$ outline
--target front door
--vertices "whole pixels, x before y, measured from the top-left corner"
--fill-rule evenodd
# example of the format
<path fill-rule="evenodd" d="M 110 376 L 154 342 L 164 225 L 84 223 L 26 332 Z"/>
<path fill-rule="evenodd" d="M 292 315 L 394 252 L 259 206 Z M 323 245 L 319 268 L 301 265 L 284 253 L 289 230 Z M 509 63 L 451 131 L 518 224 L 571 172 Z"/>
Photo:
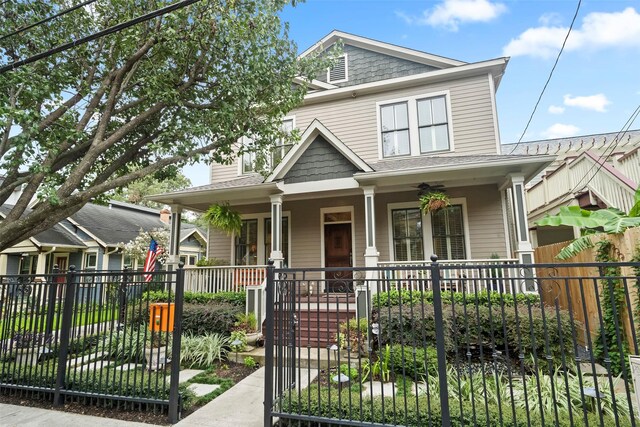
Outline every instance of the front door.
<path fill-rule="evenodd" d="M 352 267 L 352 248 L 351 223 L 340 223 L 338 224 L 324 224 L 325 253 L 325 267 Z M 352 291 L 350 271 L 327 271 L 325 276 L 327 285 L 327 292 L 345 292 Z"/>

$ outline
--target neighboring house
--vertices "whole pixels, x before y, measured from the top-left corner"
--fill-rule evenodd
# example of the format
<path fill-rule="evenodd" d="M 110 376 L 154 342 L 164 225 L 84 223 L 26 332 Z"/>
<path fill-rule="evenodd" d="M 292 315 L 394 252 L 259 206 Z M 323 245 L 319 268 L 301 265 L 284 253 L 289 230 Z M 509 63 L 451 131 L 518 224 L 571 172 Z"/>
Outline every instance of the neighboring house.
<path fill-rule="evenodd" d="M 532 263 L 532 248 L 528 236 L 524 185 L 552 162 L 553 156 L 501 155 L 495 94 L 509 59 L 498 58 L 472 64 L 336 31 L 300 55 L 304 58 L 318 48 L 327 49 L 342 39 L 344 54 L 333 68 L 322 73 L 312 83 L 302 105 L 283 118 L 284 128 L 301 130 L 301 141 L 292 147 L 276 143 L 270 174 L 266 177 L 254 172 L 254 155 L 244 154 L 234 165 L 211 165 L 211 184 L 149 198 L 171 205 L 176 216 L 182 208 L 204 212 L 212 203 L 228 202 L 243 215 L 242 232 L 231 237 L 210 228 L 208 257 L 226 259 L 233 265 L 262 265 L 270 258 L 289 267 L 373 266 L 381 262 L 425 262 L 433 252 L 442 260 L 462 259 L 513 258 Z M 427 184 L 446 189 L 453 206 L 430 216 L 419 210 L 418 191 Z"/>
<path fill-rule="evenodd" d="M 136 261 L 122 253 L 120 246 L 135 238 L 142 229 L 148 231 L 169 226 L 169 210 L 161 211 L 127 203 L 111 201 L 108 206 L 87 204 L 75 214 L 60 222 L 50 229 L 40 233 L 0 253 L 0 274 L 42 274 L 50 272 L 55 264 L 64 272 L 71 264 L 82 270 L 120 270 L 125 266 L 139 268 Z M 202 231 L 191 225 L 184 225 L 185 231 L 181 239 L 181 255 L 184 247 L 185 264 L 193 264 L 205 254 L 206 238 Z M 9 204 L 0 207 L 0 216 L 4 216 L 10 208 Z"/>
<path fill-rule="evenodd" d="M 556 214 L 561 206 L 575 205 L 587 209 L 614 207 L 628 212 L 634 203 L 634 194 L 640 183 L 640 130 L 634 130 L 623 133 L 609 133 L 504 145 L 501 152 L 532 155 L 549 154 L 557 156 L 555 161 L 545 169 L 543 173 L 532 181 L 527 189 L 529 227 L 531 231 L 534 247 L 571 240 L 579 236 L 579 230 L 568 227 L 537 227 L 534 222 L 549 214 Z"/>

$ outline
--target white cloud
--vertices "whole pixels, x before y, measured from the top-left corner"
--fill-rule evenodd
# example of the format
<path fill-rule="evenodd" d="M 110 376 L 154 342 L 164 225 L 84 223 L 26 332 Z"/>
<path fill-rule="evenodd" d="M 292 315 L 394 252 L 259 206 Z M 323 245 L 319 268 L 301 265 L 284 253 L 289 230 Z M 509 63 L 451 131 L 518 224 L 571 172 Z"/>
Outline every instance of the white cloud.
<path fill-rule="evenodd" d="M 593 12 L 584 17 L 580 28 L 574 28 L 566 43 L 565 51 L 584 49 L 599 49 L 615 47 L 640 47 L 640 14 L 633 7 L 629 7 L 620 12 Z M 561 47 L 569 27 L 550 26 L 550 20 L 548 24 L 538 27 L 528 29 L 507 44 L 503 49 L 503 55 L 508 56 L 522 56 L 526 55 L 536 57 L 548 58 L 556 55 Z"/>
<path fill-rule="evenodd" d="M 538 22 L 544 26 L 555 25 L 559 25 L 561 21 L 561 15 L 558 13 L 554 12 L 550 12 L 542 15 L 538 20 Z"/>
<path fill-rule="evenodd" d="M 610 105 L 611 103 L 604 94 L 600 93 L 595 95 L 587 96 L 576 96 L 574 97 L 569 94 L 564 95 L 564 105 L 582 108 L 599 112 L 606 112 L 606 106 Z"/>
<path fill-rule="evenodd" d="M 563 114 L 565 110 L 565 108 L 560 106 L 550 105 L 548 109 L 548 112 L 551 114 Z"/>
<path fill-rule="evenodd" d="M 453 31 L 457 31 L 460 24 L 468 22 L 488 22 L 498 17 L 507 10 L 506 6 L 502 3 L 494 2 L 490 0 L 443 0 L 442 2 L 431 9 L 425 10 L 421 16 L 410 16 L 402 12 L 396 12 L 396 15 L 402 19 L 408 24 L 427 25 L 435 27 L 443 27 Z"/>
<path fill-rule="evenodd" d="M 556 123 L 551 126 L 542 132 L 542 136 L 549 139 L 560 138 L 575 136 L 581 130 L 576 126 L 568 124 Z"/>

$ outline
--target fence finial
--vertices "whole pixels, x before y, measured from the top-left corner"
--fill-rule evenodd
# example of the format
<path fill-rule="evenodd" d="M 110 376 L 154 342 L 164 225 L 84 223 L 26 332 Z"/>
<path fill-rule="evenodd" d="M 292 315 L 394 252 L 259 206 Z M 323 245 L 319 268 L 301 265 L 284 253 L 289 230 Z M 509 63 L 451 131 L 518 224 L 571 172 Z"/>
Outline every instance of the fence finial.
<path fill-rule="evenodd" d="M 273 266 L 274 264 L 274 260 L 272 259 L 268 259 L 268 264 L 269 266 Z"/>
<path fill-rule="evenodd" d="M 69 267 L 69 271 L 74 271 L 76 270 L 76 266 L 74 265 L 70 265 Z"/>
<path fill-rule="evenodd" d="M 178 268 L 180 268 L 180 269 L 184 268 L 185 263 L 183 262 L 179 262 L 178 264 Z"/>
<path fill-rule="evenodd" d="M 436 261 L 437 263 L 438 258 L 439 257 L 435 254 L 433 254 L 430 256 L 430 260 L 435 263 Z"/>

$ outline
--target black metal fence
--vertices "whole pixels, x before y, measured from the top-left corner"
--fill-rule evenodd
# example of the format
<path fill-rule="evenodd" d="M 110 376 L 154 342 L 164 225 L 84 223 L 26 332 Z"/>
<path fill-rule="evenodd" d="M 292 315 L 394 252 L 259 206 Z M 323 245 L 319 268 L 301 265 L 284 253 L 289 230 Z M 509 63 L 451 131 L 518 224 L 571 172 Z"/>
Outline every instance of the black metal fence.
<path fill-rule="evenodd" d="M 278 425 L 479 426 L 640 426 L 635 363 L 638 352 L 637 329 L 633 316 L 623 323 L 621 313 L 640 314 L 640 307 L 633 289 L 640 286 L 639 263 L 567 264 L 561 265 L 580 274 L 558 275 L 556 265 L 516 265 L 519 274 L 491 274 L 499 286 L 489 287 L 461 272 L 462 266 L 433 264 L 402 268 L 414 270 L 403 283 L 391 282 L 389 268 L 351 269 L 344 276 L 346 294 L 334 293 L 309 294 L 309 283 L 320 284 L 339 269 L 267 269 L 267 303 L 266 339 L 265 427 L 277 420 Z M 597 297 L 593 308 L 583 299 L 570 299 L 578 293 L 594 292 Z M 464 280 L 454 293 L 443 278 Z M 487 269 L 487 265 L 466 265 L 463 270 Z M 494 266 L 496 273 L 503 267 L 514 271 L 514 265 Z M 515 292 L 535 288 L 536 292 Z"/>
<path fill-rule="evenodd" d="M 127 409 L 149 410 L 168 413 L 171 422 L 177 421 L 179 413 L 178 383 L 180 352 L 180 323 L 183 301 L 184 272 L 181 268 L 176 271 L 152 273 L 148 278 L 145 273 L 128 271 L 88 272 L 76 271 L 72 266 L 68 272 L 45 275 L 6 276 L 0 278 L 0 392 L 23 395 L 39 394 L 59 405 L 69 401 L 79 401 Z M 169 289 L 169 303 L 154 304 L 144 297 L 145 289 Z"/>

